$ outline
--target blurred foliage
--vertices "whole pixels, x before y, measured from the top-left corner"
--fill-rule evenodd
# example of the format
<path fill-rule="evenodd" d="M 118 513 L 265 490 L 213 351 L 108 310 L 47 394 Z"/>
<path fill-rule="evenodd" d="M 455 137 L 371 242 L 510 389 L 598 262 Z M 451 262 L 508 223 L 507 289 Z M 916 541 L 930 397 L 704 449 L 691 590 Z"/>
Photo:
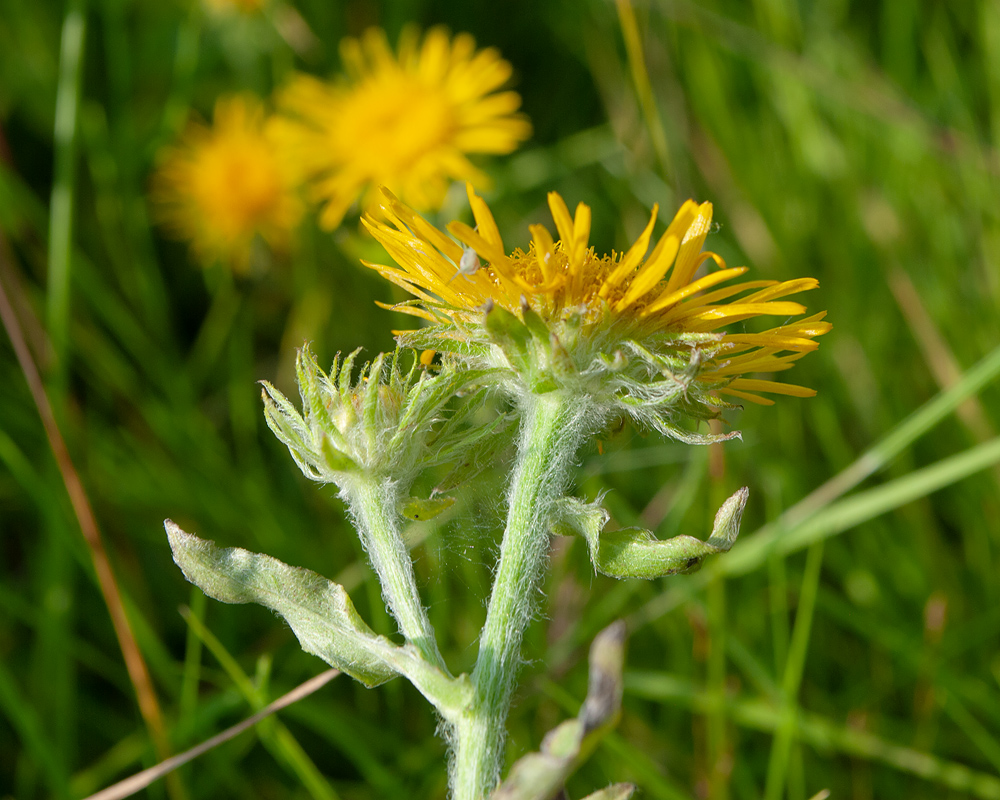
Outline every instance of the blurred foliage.
<path fill-rule="evenodd" d="M 185 248 L 150 226 L 146 195 L 155 152 L 178 133 L 191 110 L 207 118 L 219 93 L 248 89 L 265 96 L 296 68 L 326 76 L 338 70 L 338 39 L 378 23 L 394 38 L 408 21 L 466 31 L 510 60 L 536 135 L 519 153 L 489 163 L 497 184 L 488 199 L 509 242 L 527 243 L 527 223 L 545 220 L 546 190 L 594 208 L 593 243 L 602 252 L 635 239 L 655 201 L 670 210 L 688 197 L 713 200 L 719 226 L 707 246 L 761 278 L 819 277 L 808 306 L 827 309 L 835 330 L 795 370 L 820 396 L 732 414 L 745 442 L 700 450 L 621 430 L 585 457 L 577 487 L 589 499 L 604 490 L 617 523 L 705 536 L 720 500 L 745 483 L 751 487 L 744 536 L 820 485 L 997 345 L 1000 328 L 1000 7 L 994 2 L 718 0 L 701 4 L 651 0 L 635 7 L 642 58 L 630 60 L 616 4 L 599 0 L 484 2 L 271 2 L 259 16 L 208 12 L 192 2 L 0 0 L 0 275 L 46 377 L 62 430 L 96 512 L 176 750 L 194 745 L 252 712 L 232 670 L 256 675 L 258 697 L 274 697 L 320 670 L 284 626 L 262 609 L 205 604 L 172 563 L 161 523 L 166 516 L 207 539 L 265 552 L 345 584 L 363 617 L 379 632 L 392 632 L 379 593 L 333 491 L 309 485 L 264 425 L 256 380 L 290 391 L 295 347 L 308 339 L 327 363 L 338 350 L 385 350 L 405 320 L 373 305 L 401 297 L 356 261 L 379 254 L 351 217 L 331 236 L 306 223 L 294 258 L 261 257 L 249 278 L 198 267 Z M 622 724 L 568 786 L 573 797 L 612 781 L 634 780 L 649 798 L 806 798 L 823 789 L 850 798 L 1000 797 L 1000 515 L 996 466 L 852 528 L 804 555 L 774 556 L 752 574 L 695 583 L 672 614 L 649 611 L 684 575 L 647 583 L 594 576 L 582 542 L 555 541 L 543 615 L 528 633 L 523 686 L 511 716 L 510 759 L 529 751 L 584 698 L 588 639 L 617 615 L 641 621 L 631 637 Z M 79 529 L 20 369 L 4 336 L 0 357 L 0 797 L 80 797 L 156 761 Z M 178 797 L 442 797 L 446 777 L 432 713 L 415 691 L 398 680 L 371 692 L 343 677 L 281 715 L 300 761 L 289 761 L 270 733 L 246 734 L 183 768 Z M 502 486 L 500 472 L 435 521 L 412 525 L 417 573 L 452 669 L 469 668 L 490 580 Z M 1000 391 L 990 386 L 903 451 L 871 485 L 907 475 L 997 436 Z M 83 33 L 77 101 L 65 54 L 67 18 Z M 77 124 L 75 142 L 54 135 L 59 80 Z M 59 230 L 69 231 L 67 308 L 56 302 Z M 177 609 L 186 603 L 219 640 L 204 653 Z M 461 191 L 439 218 L 465 213 Z M 302 757 L 319 766 L 319 779 L 303 780 Z M 68 215 L 59 192 L 75 198 Z"/>

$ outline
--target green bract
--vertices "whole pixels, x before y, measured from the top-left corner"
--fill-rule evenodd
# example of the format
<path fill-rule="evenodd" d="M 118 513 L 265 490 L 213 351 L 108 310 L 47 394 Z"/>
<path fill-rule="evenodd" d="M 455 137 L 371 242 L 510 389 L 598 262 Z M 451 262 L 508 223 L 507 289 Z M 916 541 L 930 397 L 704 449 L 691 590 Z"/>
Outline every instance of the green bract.
<path fill-rule="evenodd" d="M 558 321 L 547 321 L 522 298 L 520 316 L 488 302 L 479 328 L 454 321 L 400 334 L 401 346 L 449 351 L 469 369 L 493 371 L 496 386 L 515 399 L 526 394 L 540 394 L 560 390 L 587 400 L 592 410 L 593 433 L 610 420 L 625 417 L 668 436 L 695 445 L 741 437 L 739 431 L 712 435 L 682 428 L 683 421 L 716 419 L 723 410 L 734 406 L 712 393 L 730 381 L 705 379 L 724 347 L 720 333 L 645 332 L 640 341 L 624 320 L 606 312 L 602 323 L 589 323 L 584 331 L 584 309 L 567 311 Z"/>
<path fill-rule="evenodd" d="M 358 476 L 389 477 L 408 487 L 416 475 L 425 468 L 458 460 L 468 448 L 477 446 L 503 426 L 496 424 L 467 429 L 468 403 L 456 413 L 446 414 L 445 407 L 455 395 L 489 383 L 495 376 L 495 369 L 469 370 L 447 361 L 435 375 L 420 367 L 416 358 L 408 371 L 401 370 L 399 349 L 390 355 L 382 354 L 363 365 L 356 380 L 351 376 L 359 349 L 342 360 L 337 356 L 329 373 L 322 371 L 307 344 L 299 352 L 295 366 L 303 408 L 302 413 L 269 382 L 262 382 L 267 424 L 288 449 L 303 473 L 312 480 L 339 485 Z"/>

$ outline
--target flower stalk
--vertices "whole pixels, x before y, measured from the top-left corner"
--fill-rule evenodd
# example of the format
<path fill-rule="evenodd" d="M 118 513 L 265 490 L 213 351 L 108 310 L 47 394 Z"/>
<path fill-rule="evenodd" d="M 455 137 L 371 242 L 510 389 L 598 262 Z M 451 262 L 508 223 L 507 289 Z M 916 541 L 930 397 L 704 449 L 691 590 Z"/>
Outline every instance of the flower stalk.
<path fill-rule="evenodd" d="M 520 399 L 522 426 L 518 454 L 509 492 L 508 517 L 486 619 L 479 641 L 479 653 L 473 675 L 474 699 L 455 727 L 455 752 L 452 775 L 452 787 L 455 800 L 480 800 L 497 783 L 506 735 L 505 723 L 521 658 L 521 646 L 524 630 L 530 622 L 549 544 L 549 532 L 554 504 L 563 496 L 576 451 L 588 430 L 588 404 L 585 398 L 575 398 L 564 392 L 552 392 L 541 395 L 526 395 Z"/>
<path fill-rule="evenodd" d="M 399 527 L 399 512 L 400 498 L 396 483 L 361 474 L 343 481 L 341 495 L 348 506 L 363 545 L 381 585 L 383 597 L 404 638 L 415 646 L 426 661 L 442 670 L 446 675 L 450 674 L 440 653 L 435 633 L 420 598 L 414 575 L 412 560 Z"/>

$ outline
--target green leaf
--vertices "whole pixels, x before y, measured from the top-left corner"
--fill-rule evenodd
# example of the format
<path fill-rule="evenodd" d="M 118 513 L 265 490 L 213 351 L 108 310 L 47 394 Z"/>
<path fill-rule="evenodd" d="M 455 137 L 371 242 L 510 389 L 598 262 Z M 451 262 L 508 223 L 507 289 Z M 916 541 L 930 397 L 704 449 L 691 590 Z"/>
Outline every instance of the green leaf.
<path fill-rule="evenodd" d="M 680 535 L 664 541 L 658 540 L 647 530 L 632 528 L 603 532 L 610 515 L 598 504 L 586 504 L 576 498 L 566 498 L 561 502 L 554 528 L 556 533 L 572 532 L 584 536 L 588 543 L 591 559 L 597 571 L 615 578 L 633 577 L 650 579 L 678 573 L 689 573 L 697 570 L 707 556 L 729 551 L 737 539 L 742 514 L 749 492 L 745 486 L 732 495 L 717 512 L 712 533 L 707 542 L 688 535 Z"/>
<path fill-rule="evenodd" d="M 401 332 L 395 337 L 399 346 L 413 349 L 420 351 L 429 349 L 452 353 L 473 358 L 485 358 L 490 350 L 487 346 L 468 341 L 467 337 L 452 325 L 434 325 L 434 326 Z"/>
<path fill-rule="evenodd" d="M 315 655 L 370 687 L 381 684 L 395 676 L 399 670 L 388 664 L 380 651 L 395 645 L 374 633 L 358 615 L 349 597 L 342 587 L 309 570 L 290 566 L 269 556 L 253 553 L 240 548 L 223 548 L 185 532 L 168 519 L 165 526 L 175 561 L 188 580 L 214 599 L 228 603 L 259 603 L 277 612 L 286 620 L 306 652 Z"/>
<path fill-rule="evenodd" d="M 327 406 L 325 394 L 319 380 L 322 373 L 307 342 L 299 351 L 296 358 L 296 375 L 300 393 L 307 416 L 323 430 L 335 427 Z"/>
<path fill-rule="evenodd" d="M 442 414 L 442 409 L 454 396 L 469 389 L 471 385 L 493 381 L 498 370 L 491 369 L 475 370 L 454 368 L 449 366 L 442 369 L 441 373 L 433 377 L 424 376 L 409 388 L 406 398 L 406 402 L 390 446 L 394 451 L 399 451 L 417 434 L 426 435 L 436 421 Z"/>
<path fill-rule="evenodd" d="M 451 497 L 444 497 L 423 499 L 415 497 L 409 497 L 402 505 L 400 512 L 405 518 L 416 521 L 424 521 L 434 518 L 455 504 L 455 499 Z"/>
<path fill-rule="evenodd" d="M 250 552 L 240 548 L 221 548 L 184 531 L 167 519 L 165 526 L 175 560 L 187 579 L 215 599 L 229 603 L 257 603 L 275 611 L 286 620 L 306 652 L 315 655 L 370 687 L 378 685 L 398 675 L 403 675 L 435 706 L 445 719 L 451 720 L 461 713 L 472 697 L 472 687 L 467 674 L 452 678 L 424 659 L 412 645 L 399 646 L 373 632 L 359 616 L 344 588 L 307 569 L 290 566 L 269 556 Z"/>
<path fill-rule="evenodd" d="M 532 336 L 527 326 L 513 314 L 500 306 L 491 304 L 485 315 L 485 327 L 493 342 L 501 348 L 513 368 L 522 375 L 532 375 L 534 365 L 531 351 L 532 343 Z"/>
<path fill-rule="evenodd" d="M 736 439 L 742 440 L 742 435 L 740 431 L 734 431 L 724 434 L 704 434 L 685 430 L 660 419 L 654 417 L 649 421 L 662 434 L 685 443 L 695 445 L 702 445 L 718 443 Z"/>
<path fill-rule="evenodd" d="M 549 344 L 551 332 L 543 319 L 539 314 L 529 307 L 524 297 L 522 295 L 522 317 L 525 325 L 538 343 L 544 346 Z"/>
<path fill-rule="evenodd" d="M 338 448 L 330 432 L 324 432 L 320 441 L 320 452 L 322 456 L 324 465 L 331 474 L 338 473 L 357 472 L 360 468 L 356 462 Z"/>
<path fill-rule="evenodd" d="M 616 783 L 586 796 L 583 800 L 628 800 L 632 795 L 636 788 L 634 784 L 624 783 Z"/>
<path fill-rule="evenodd" d="M 514 764 L 507 778 L 491 796 L 491 800 L 547 800 L 557 794 L 567 779 L 590 754 L 598 742 L 616 723 L 620 713 L 623 688 L 622 676 L 626 630 L 624 622 L 618 620 L 595 637 L 590 652 L 590 672 L 588 693 L 577 718 L 562 723 L 546 735 L 539 752 L 527 754 Z M 624 783 L 590 796 L 606 800 L 629 797 L 633 788 Z"/>

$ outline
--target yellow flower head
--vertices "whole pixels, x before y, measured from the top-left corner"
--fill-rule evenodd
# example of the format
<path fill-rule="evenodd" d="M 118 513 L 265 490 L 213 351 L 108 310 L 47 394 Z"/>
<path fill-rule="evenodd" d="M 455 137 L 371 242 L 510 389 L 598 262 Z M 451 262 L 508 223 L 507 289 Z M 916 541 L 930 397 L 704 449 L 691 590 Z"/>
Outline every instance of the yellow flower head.
<path fill-rule="evenodd" d="M 287 167 L 281 160 L 270 131 L 270 123 L 259 100 L 248 95 L 218 99 L 214 111 L 214 125 L 210 128 L 197 121 L 190 122 L 177 144 L 164 149 L 159 156 L 160 163 L 152 182 L 152 198 L 155 215 L 175 237 L 188 241 L 199 258 L 206 262 L 221 261 L 241 271 L 248 266 L 254 237 L 258 235 L 277 250 L 286 248 L 303 212 Z"/>
<path fill-rule="evenodd" d="M 424 209 L 439 209 L 451 182 L 458 179 L 485 185 L 486 177 L 468 160 L 467 153 L 504 154 L 512 151 L 530 135 L 530 124 L 518 110 L 521 98 L 513 91 L 495 91 L 510 79 L 512 68 L 493 48 L 476 51 L 474 39 L 467 33 L 450 38 L 443 28 L 433 28 L 420 42 L 412 29 L 402 34 L 397 55 L 390 49 L 384 31 L 371 28 L 360 40 L 346 39 L 340 46 L 347 76 L 335 84 L 302 75 L 296 77 L 282 94 L 280 104 L 285 114 L 279 129 L 284 145 L 302 175 L 310 180 L 313 199 L 324 204 L 320 220 L 326 229 L 336 228 L 351 205 L 366 191 L 363 203 L 367 209 L 377 201 L 377 186 L 386 185 L 412 205 Z"/>
<path fill-rule="evenodd" d="M 660 416 L 686 403 L 685 414 L 709 418 L 721 403 L 714 392 L 768 405 L 773 402 L 760 393 L 812 396 L 814 390 L 771 380 L 742 377 L 749 373 L 774 373 L 789 369 L 797 359 L 818 346 L 814 339 L 831 329 L 822 313 L 759 332 L 723 331 L 725 327 L 760 316 L 794 318 L 806 313 L 803 305 L 784 298 L 819 286 L 812 278 L 731 283 L 747 271 L 746 267 L 728 268 L 717 254 L 701 250 L 712 221 L 712 204 L 687 201 L 650 251 L 657 207 L 643 232 L 627 252 L 598 256 L 588 242 L 592 211 L 581 202 L 572 217 L 563 199 L 554 192 L 547 197 L 559 236 L 557 241 L 543 225 L 531 225 L 531 244 L 508 254 L 490 210 L 469 185 L 468 192 L 476 227 L 455 221 L 446 226 L 451 237 L 428 223 L 386 191 L 380 210 L 386 221 L 368 215 L 365 224 L 399 266 L 368 265 L 418 298 L 394 308 L 436 323 L 431 328 L 405 334 L 403 340 L 412 345 L 475 354 L 496 366 L 510 366 L 534 392 L 562 387 L 614 396 L 613 406 L 651 402 Z M 699 268 L 707 262 L 716 268 L 699 277 Z M 661 426 L 632 407 L 626 411 Z"/>

